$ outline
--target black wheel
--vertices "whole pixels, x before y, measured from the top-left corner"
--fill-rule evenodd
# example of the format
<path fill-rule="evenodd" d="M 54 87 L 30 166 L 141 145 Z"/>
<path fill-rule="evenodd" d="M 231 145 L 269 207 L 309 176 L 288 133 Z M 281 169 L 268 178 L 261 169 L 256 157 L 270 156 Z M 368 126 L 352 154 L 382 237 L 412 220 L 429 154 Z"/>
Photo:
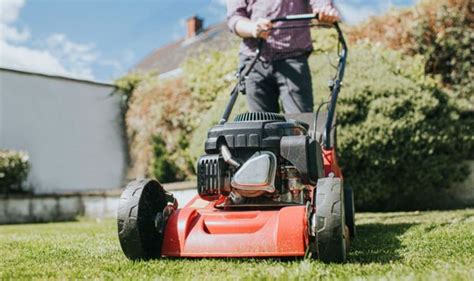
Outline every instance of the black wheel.
<path fill-rule="evenodd" d="M 117 218 L 118 228 L 118 235 L 121 247 L 124 253 L 129 259 L 134 260 L 140 259 L 147 260 L 161 257 L 161 249 L 163 237 L 157 230 L 155 226 L 155 221 L 157 214 L 161 214 L 167 203 L 166 196 L 166 192 L 158 181 L 147 179 L 148 180 L 133 181 L 129 183 L 123 192 L 120 199 Z"/>
<path fill-rule="evenodd" d="M 354 197 L 353 190 L 351 186 L 346 184 L 344 184 L 344 194 L 345 216 L 345 222 L 347 226 L 349 229 L 350 237 L 351 239 L 355 238 L 356 234 L 355 216 Z"/>
<path fill-rule="evenodd" d="M 315 211 L 316 217 L 315 221 L 316 225 L 316 239 L 318 258 L 325 262 L 345 262 L 346 258 L 346 233 L 345 228 L 344 199 L 341 179 L 328 177 L 318 180 L 316 191 L 316 197 Z"/>

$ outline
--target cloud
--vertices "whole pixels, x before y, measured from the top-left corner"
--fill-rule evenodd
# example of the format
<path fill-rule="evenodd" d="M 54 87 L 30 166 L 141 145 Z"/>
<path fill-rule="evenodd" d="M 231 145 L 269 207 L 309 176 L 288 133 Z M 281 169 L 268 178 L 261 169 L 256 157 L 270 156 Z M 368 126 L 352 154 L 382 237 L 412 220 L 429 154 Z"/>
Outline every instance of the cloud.
<path fill-rule="evenodd" d="M 209 14 L 213 17 L 214 17 L 220 21 L 221 21 L 225 20 L 226 16 L 226 0 L 211 0 L 211 1 L 207 8 Z"/>
<path fill-rule="evenodd" d="M 226 0 L 212 0 L 212 3 L 215 4 L 223 6 L 226 6 Z"/>
<path fill-rule="evenodd" d="M 25 4 L 25 0 L 1 0 L 0 3 L 0 67 L 11 68 L 28 71 L 86 79 L 94 79 L 92 66 L 98 59 L 99 55 L 93 44 L 82 44 L 76 43 L 68 39 L 66 35 L 62 34 L 53 34 L 44 40 L 39 40 L 41 47 L 34 48 L 27 46 L 32 37 L 28 27 L 19 28 L 16 23 L 21 11 Z"/>
<path fill-rule="evenodd" d="M 127 69 L 125 65 L 129 65 L 133 63 L 135 61 L 136 57 L 136 56 L 133 50 L 129 49 L 124 49 L 126 50 L 121 51 L 119 56 L 120 60 L 114 58 L 106 59 L 102 59 L 98 60 L 97 65 L 100 67 L 112 68 L 111 78 L 114 79 L 119 76 L 123 75 L 123 73 L 127 72 Z"/>
<path fill-rule="evenodd" d="M 171 39 L 174 41 L 176 41 L 183 38 L 186 34 L 187 24 L 186 26 L 187 18 L 188 17 L 180 17 L 182 18 L 178 19 L 177 24 L 173 26 L 173 30 L 171 34 Z"/>
<path fill-rule="evenodd" d="M 20 31 L 17 29 L 9 26 L 0 22 L 0 41 L 20 42 L 24 42 L 30 38 L 30 33 L 28 29 L 24 28 Z"/>
<path fill-rule="evenodd" d="M 186 17 L 183 17 L 178 20 L 178 24 L 180 28 L 184 28 L 186 27 L 187 19 Z"/>
<path fill-rule="evenodd" d="M 24 0 L 2 0 L 0 3 L 0 41 L 4 41 L 6 40 L 14 42 L 21 42 L 26 40 L 30 38 L 30 34 L 27 28 L 23 28 L 21 32 L 19 30 L 8 25 L 16 20 L 18 16 L 20 11 L 24 4 Z"/>
<path fill-rule="evenodd" d="M 46 51 L 36 50 L 21 46 L 14 46 L 1 41 L 0 46 L 1 51 L 0 54 L 0 66 L 3 67 L 25 70 L 50 74 L 56 74 L 70 76 L 74 76 L 73 74 L 68 72 L 57 59 L 53 55 Z"/>
<path fill-rule="evenodd" d="M 21 9 L 24 5 L 25 1 L 23 0 L 4 0 L 0 1 L 0 10 L 2 11 L 0 14 L 0 22 L 3 23 L 10 23 L 14 22 L 17 18 Z"/>
<path fill-rule="evenodd" d="M 47 49 L 55 58 L 61 62 L 61 64 L 67 66 L 68 72 L 78 77 L 93 79 L 92 64 L 97 61 L 99 56 L 95 48 L 94 44 L 78 44 L 68 39 L 66 35 L 57 33 L 49 36 L 46 40 Z"/>
<path fill-rule="evenodd" d="M 366 19 L 371 16 L 380 15 L 388 10 L 393 7 L 401 6 L 405 6 L 413 4 L 416 0 L 356 0 L 335 0 L 334 3 L 340 10 L 344 20 L 350 24 L 356 24 Z"/>
<path fill-rule="evenodd" d="M 340 11 L 342 15 L 344 21 L 350 24 L 355 24 L 364 20 L 371 16 L 378 14 L 379 8 L 375 5 L 358 5 L 349 1 L 341 1 L 336 4 Z"/>
<path fill-rule="evenodd" d="M 216 5 L 225 7 L 226 5 L 227 0 L 211 0 L 211 5 Z"/>

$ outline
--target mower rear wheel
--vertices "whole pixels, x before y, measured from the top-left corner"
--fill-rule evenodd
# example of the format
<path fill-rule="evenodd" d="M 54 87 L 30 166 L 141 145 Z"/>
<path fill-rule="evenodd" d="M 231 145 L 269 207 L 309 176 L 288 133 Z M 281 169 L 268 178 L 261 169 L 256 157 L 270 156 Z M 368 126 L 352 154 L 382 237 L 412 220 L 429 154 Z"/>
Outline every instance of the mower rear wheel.
<path fill-rule="evenodd" d="M 319 180 L 316 190 L 316 202 L 315 206 L 316 218 L 316 237 L 318 257 L 321 260 L 325 262 L 345 262 L 347 251 L 347 242 L 346 237 L 347 235 L 345 223 L 344 200 L 342 182 L 340 178 L 335 178 L 327 177 Z"/>
<path fill-rule="evenodd" d="M 163 237 L 157 230 L 155 226 L 155 221 L 157 214 L 161 213 L 167 204 L 166 193 L 161 184 L 155 180 L 145 179 L 147 180 L 133 181 L 129 183 L 123 192 L 120 199 L 117 217 L 118 233 L 121 247 L 125 255 L 132 260 L 147 260 L 161 257 L 161 250 Z"/>
<path fill-rule="evenodd" d="M 354 195 L 353 190 L 351 186 L 347 184 L 344 184 L 344 195 L 345 217 L 345 222 L 349 230 L 351 240 L 352 239 L 356 237 L 355 213 L 354 198 Z"/>

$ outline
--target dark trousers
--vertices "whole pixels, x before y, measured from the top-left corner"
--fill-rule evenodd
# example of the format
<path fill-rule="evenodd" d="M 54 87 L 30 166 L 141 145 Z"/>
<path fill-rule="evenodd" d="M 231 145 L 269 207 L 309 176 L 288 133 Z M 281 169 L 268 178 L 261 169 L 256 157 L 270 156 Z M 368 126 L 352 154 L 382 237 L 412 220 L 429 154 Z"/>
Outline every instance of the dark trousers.
<path fill-rule="evenodd" d="M 248 105 L 251 112 L 280 112 L 280 99 L 285 113 L 290 113 L 313 112 L 313 106 L 312 83 L 307 54 L 293 58 L 283 59 L 271 62 L 266 62 L 258 61 L 249 75 L 246 81 L 245 85 Z M 248 63 L 252 58 L 241 58 L 241 63 Z"/>

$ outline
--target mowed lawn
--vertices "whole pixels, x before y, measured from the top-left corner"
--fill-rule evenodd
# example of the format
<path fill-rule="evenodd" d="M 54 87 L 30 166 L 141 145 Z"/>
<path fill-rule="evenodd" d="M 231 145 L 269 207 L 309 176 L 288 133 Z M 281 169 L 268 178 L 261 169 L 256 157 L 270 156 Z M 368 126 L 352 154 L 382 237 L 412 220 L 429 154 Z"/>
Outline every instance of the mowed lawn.
<path fill-rule="evenodd" d="M 317 261 L 301 259 L 293 260 L 259 259 L 165 259 L 146 262 L 131 262 L 123 256 L 117 238 L 115 221 L 84 221 L 60 223 L 0 226 L 0 279 L 50 278 L 59 279 L 89 278 L 112 279 L 224 280 L 305 280 L 330 279 L 409 280 L 474 280 L 474 209 L 467 210 L 397 213 L 365 213 L 357 216 L 358 236 L 353 245 L 347 264 L 325 264 Z"/>

